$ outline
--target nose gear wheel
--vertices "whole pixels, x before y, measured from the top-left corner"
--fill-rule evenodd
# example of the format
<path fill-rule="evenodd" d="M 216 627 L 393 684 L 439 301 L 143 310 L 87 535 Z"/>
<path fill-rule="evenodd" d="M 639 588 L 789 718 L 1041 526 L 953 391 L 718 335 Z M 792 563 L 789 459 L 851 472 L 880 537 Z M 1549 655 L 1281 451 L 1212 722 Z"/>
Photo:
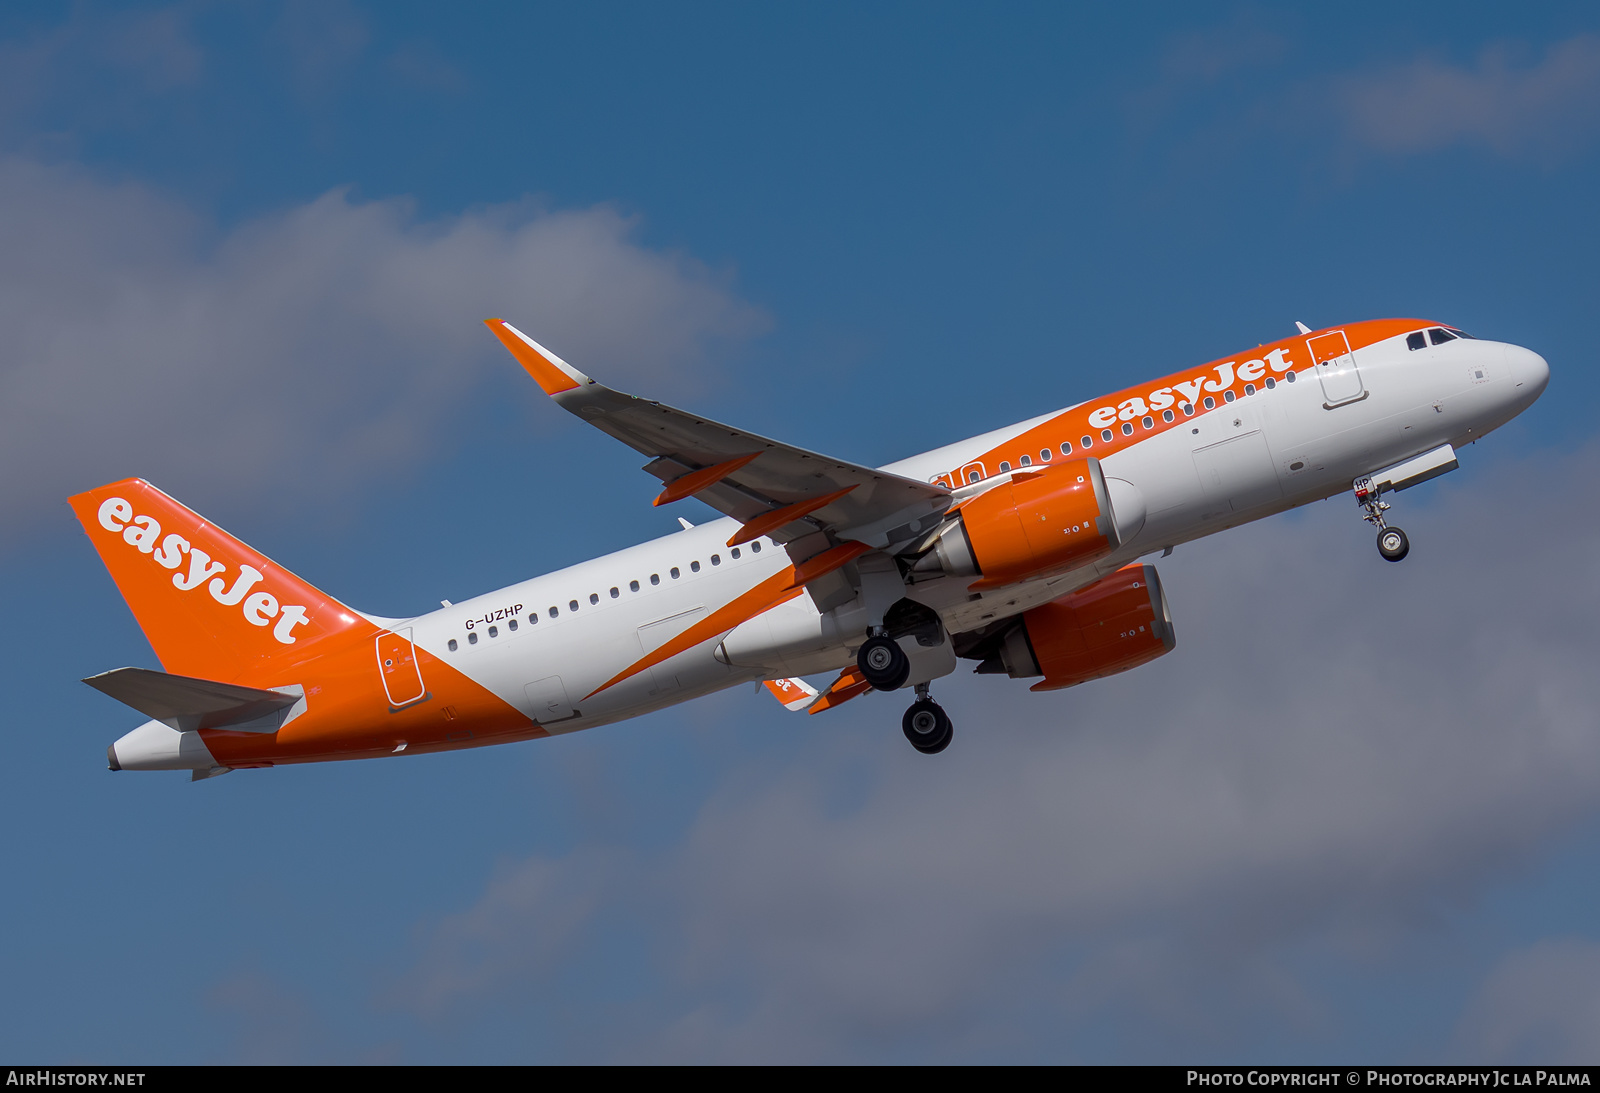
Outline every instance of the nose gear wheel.
<path fill-rule="evenodd" d="M 1397 562 L 1403 559 L 1409 553 L 1409 541 L 1404 531 L 1396 527 L 1385 527 L 1378 533 L 1377 542 L 1379 551 L 1383 558 L 1391 562 Z"/>

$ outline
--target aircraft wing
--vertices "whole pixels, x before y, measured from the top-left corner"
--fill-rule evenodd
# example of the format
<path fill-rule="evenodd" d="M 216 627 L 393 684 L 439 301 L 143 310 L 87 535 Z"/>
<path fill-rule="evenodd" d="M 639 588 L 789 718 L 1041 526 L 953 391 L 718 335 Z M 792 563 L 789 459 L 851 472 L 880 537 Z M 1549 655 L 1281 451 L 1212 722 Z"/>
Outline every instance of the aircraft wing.
<path fill-rule="evenodd" d="M 486 320 L 486 324 L 547 393 L 563 408 L 650 458 L 644 469 L 664 482 L 658 506 L 692 495 L 743 525 L 727 542 L 730 547 L 763 535 L 786 545 L 798 563 L 834 544 L 851 539 L 877 549 L 900 547 L 933 529 L 953 502 L 948 489 L 814 453 L 653 401 L 619 392 L 597 383 L 501 319 Z"/>

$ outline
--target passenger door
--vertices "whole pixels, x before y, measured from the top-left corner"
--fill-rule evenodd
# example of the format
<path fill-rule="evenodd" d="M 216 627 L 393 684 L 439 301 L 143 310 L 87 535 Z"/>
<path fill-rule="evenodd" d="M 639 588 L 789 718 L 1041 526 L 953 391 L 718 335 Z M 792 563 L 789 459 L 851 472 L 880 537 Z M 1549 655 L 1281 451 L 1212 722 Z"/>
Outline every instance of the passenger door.
<path fill-rule="evenodd" d="M 1339 330 L 1308 339 L 1306 345 L 1312 357 L 1325 398 L 1324 407 L 1328 410 L 1366 397 L 1364 383 L 1344 331 Z"/>
<path fill-rule="evenodd" d="M 412 641 L 412 630 L 407 628 L 399 632 L 385 631 L 377 636 L 375 644 L 380 677 L 392 711 L 396 711 L 420 701 L 427 697 Z"/>

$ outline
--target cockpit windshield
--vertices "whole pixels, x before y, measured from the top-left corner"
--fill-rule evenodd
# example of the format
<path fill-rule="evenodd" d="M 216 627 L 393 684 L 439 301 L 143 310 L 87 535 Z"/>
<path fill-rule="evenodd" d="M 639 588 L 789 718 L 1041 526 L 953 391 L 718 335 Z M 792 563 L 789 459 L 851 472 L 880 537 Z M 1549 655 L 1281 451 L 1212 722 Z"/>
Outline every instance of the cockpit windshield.
<path fill-rule="evenodd" d="M 1414 351 L 1426 348 L 1430 338 L 1433 345 L 1441 345 L 1452 340 L 1461 339 L 1478 340 L 1472 335 L 1457 328 L 1434 327 L 1424 331 L 1417 331 L 1407 335 L 1406 342 L 1409 349 Z"/>

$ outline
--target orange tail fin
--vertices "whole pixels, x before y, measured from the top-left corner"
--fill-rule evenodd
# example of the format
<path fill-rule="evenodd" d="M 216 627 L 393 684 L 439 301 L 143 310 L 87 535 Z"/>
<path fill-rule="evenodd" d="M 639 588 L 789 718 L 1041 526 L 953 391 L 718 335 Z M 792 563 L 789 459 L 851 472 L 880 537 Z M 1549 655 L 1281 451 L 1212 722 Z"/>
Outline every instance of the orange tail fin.
<path fill-rule="evenodd" d="M 74 496 L 69 502 L 167 672 L 211 680 L 268 685 L 286 669 L 319 651 L 331 637 L 375 631 L 374 624 L 215 526 L 141 479 L 128 479 Z"/>

